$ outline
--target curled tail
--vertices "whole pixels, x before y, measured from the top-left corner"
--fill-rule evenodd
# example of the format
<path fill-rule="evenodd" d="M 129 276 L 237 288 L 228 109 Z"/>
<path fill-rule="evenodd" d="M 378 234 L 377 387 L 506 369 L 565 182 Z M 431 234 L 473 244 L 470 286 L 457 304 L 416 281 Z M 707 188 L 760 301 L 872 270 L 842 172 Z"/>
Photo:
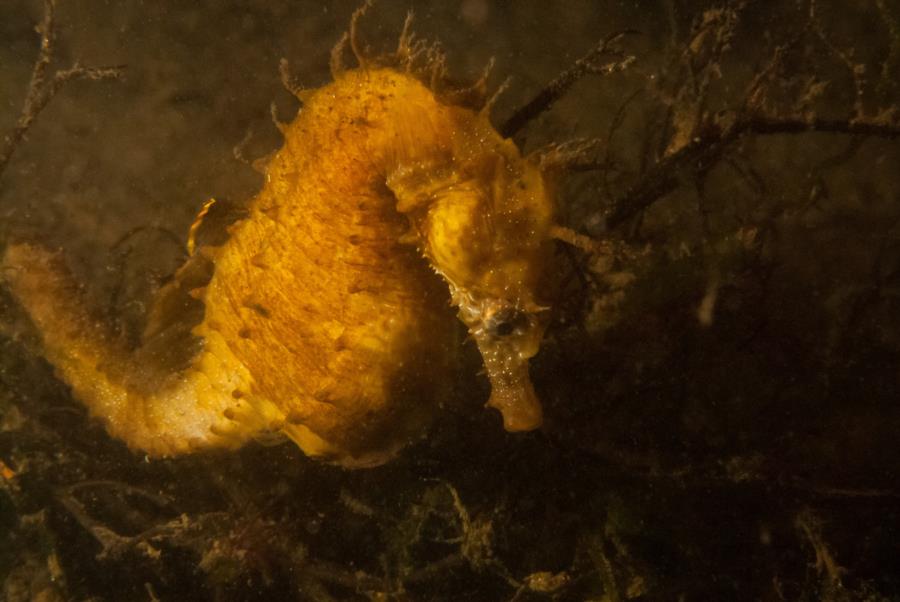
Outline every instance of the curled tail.
<path fill-rule="evenodd" d="M 16 244 L 7 247 L 2 265 L 2 277 L 18 302 L 25 308 L 41 335 L 44 355 L 91 413 L 102 420 L 110 434 L 125 441 L 129 446 L 155 456 L 175 455 L 205 448 L 236 448 L 267 425 L 257 411 L 243 411 L 241 400 L 231 395 L 234 390 L 248 381 L 250 376 L 221 340 L 205 339 L 188 364 L 173 371 L 164 361 L 178 344 L 162 330 L 153 341 L 136 350 L 127 349 L 109 330 L 102 321 L 91 317 L 84 305 L 81 292 L 69 274 L 60 255 L 34 245 Z"/>

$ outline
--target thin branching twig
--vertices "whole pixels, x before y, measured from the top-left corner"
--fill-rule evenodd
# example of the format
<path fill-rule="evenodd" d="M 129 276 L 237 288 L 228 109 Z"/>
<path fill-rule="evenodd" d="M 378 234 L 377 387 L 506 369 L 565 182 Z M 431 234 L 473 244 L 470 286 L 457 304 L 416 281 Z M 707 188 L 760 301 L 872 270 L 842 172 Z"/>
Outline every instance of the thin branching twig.
<path fill-rule="evenodd" d="M 4 171 L 15 151 L 38 116 L 66 83 L 75 80 L 86 80 L 97 81 L 120 78 L 124 72 L 124 66 L 85 67 L 76 62 L 69 68 L 58 70 L 52 75 L 48 74 L 48 69 L 54 57 L 56 42 L 55 18 L 56 0 L 44 0 L 44 16 L 37 30 L 41 36 L 41 43 L 39 53 L 33 67 L 28 90 L 20 116 L 13 130 L 5 136 L 0 147 L 0 175 Z"/>
<path fill-rule="evenodd" d="M 723 156 L 725 150 L 746 134 L 799 134 L 812 132 L 870 136 L 891 139 L 900 138 L 900 125 L 873 121 L 771 116 L 767 117 L 750 117 L 737 121 L 726 131 L 699 137 L 659 162 L 642 177 L 641 181 L 615 203 L 606 220 L 607 228 L 614 228 L 624 223 L 673 190 L 679 184 L 678 176 L 681 170 L 688 167 L 701 170 L 706 169 L 715 161 Z"/>
<path fill-rule="evenodd" d="M 613 46 L 626 36 L 637 32 L 629 29 L 602 40 L 570 67 L 544 87 L 527 103 L 515 111 L 498 129 L 501 135 L 508 138 L 516 134 L 527 124 L 554 104 L 582 77 L 589 74 L 610 74 L 627 68 L 636 58 L 632 55 L 626 55 Z M 609 56 L 615 58 L 611 63 L 598 64 L 599 58 Z"/>

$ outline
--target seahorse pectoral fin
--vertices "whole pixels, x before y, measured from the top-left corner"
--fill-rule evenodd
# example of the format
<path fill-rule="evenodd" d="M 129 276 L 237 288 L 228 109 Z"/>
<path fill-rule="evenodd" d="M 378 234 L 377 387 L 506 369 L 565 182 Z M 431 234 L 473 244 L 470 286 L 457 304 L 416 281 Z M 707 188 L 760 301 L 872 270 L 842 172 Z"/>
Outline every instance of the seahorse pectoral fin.
<path fill-rule="evenodd" d="M 216 202 L 216 198 L 209 198 L 203 205 L 189 228 L 188 237 L 186 245 L 186 248 L 188 255 L 193 255 L 196 247 L 196 239 L 197 233 L 202 225 L 205 217 Z"/>

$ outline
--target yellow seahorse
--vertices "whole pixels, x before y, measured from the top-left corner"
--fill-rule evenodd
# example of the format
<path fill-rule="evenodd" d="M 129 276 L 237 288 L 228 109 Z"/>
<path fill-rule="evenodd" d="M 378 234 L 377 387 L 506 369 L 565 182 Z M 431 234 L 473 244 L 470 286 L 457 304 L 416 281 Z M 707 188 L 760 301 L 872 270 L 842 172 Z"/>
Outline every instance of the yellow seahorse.
<path fill-rule="evenodd" d="M 264 432 L 284 432 L 308 454 L 347 466 L 375 465 L 390 459 L 433 415 L 446 388 L 449 362 L 457 351 L 450 305 L 454 305 L 480 350 L 492 390 L 488 405 L 501 411 L 507 431 L 523 431 L 540 427 L 543 412 L 528 375 L 528 359 L 537 353 L 547 321 L 547 268 L 552 252 L 554 202 L 540 167 L 492 128 L 486 110 L 469 109 L 461 100 L 478 94 L 439 90 L 443 60 L 409 35 L 409 19 L 393 59 L 364 57 L 354 36 L 358 10 L 347 35 L 332 56 L 333 83 L 301 95 L 304 104 L 296 119 L 284 128 L 285 143 L 266 166 L 264 187 L 250 204 L 247 216 L 231 227 L 229 241 L 217 248 L 201 248 L 160 293 L 139 349 L 125 349 L 100 321 L 90 316 L 59 255 L 32 244 L 10 244 L 5 253 L 2 272 L 12 292 L 29 313 L 42 337 L 44 355 L 81 401 L 104 422 L 110 434 L 151 455 L 172 455 L 206 448 L 235 447 Z M 185 313 L 202 312 L 202 321 L 190 331 L 191 349 L 184 348 Z M 345 70 L 340 57 L 348 40 L 361 65 Z"/>

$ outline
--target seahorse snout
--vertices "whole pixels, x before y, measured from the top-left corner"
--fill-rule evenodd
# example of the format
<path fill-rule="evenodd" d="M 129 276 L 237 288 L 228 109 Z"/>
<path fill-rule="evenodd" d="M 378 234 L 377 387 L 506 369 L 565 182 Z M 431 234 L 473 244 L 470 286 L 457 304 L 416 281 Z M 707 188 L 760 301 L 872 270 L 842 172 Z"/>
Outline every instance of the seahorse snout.
<path fill-rule="evenodd" d="M 499 306 L 489 302 L 480 304 L 478 324 L 470 330 L 480 350 L 492 391 L 487 406 L 501 411 L 505 430 L 512 432 L 530 431 L 540 427 L 543 420 L 542 406 L 532 384 L 529 372 L 529 359 L 538 352 L 545 325 L 540 312 L 522 311 L 508 305 Z"/>
<path fill-rule="evenodd" d="M 506 368 L 499 372 L 493 372 L 488 367 L 488 372 L 492 388 L 491 394 L 487 405 L 500 411 L 503 417 L 504 429 L 510 432 L 518 432 L 529 431 L 539 428 L 543 421 L 543 413 L 541 404 L 535 392 L 529 376 L 527 362 L 523 361 L 520 365 Z"/>

